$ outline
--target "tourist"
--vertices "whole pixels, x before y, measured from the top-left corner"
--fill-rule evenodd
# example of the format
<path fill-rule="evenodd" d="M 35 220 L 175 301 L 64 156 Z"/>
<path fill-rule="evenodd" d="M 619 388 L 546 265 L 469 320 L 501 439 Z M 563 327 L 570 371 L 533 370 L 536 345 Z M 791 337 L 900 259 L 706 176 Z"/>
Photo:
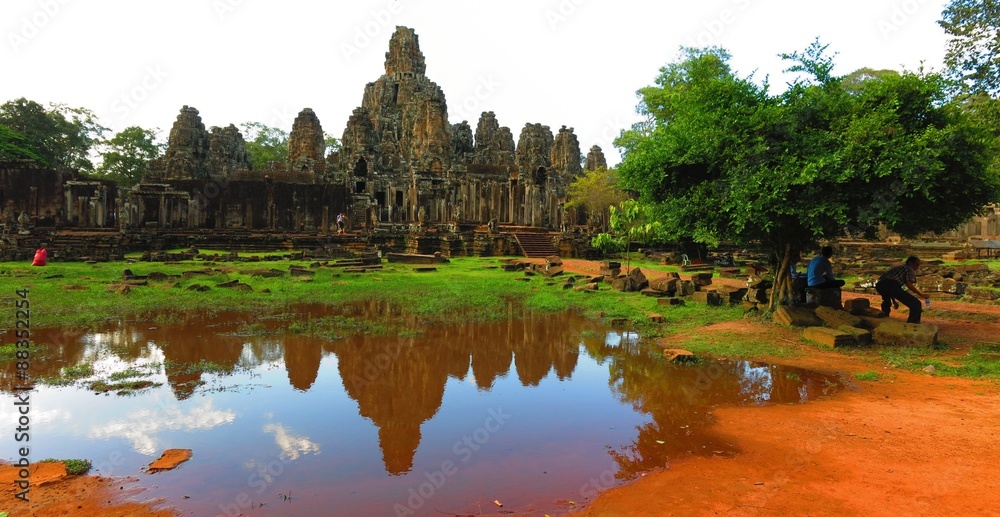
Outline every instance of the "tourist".
<path fill-rule="evenodd" d="M 828 246 L 824 246 L 820 254 L 813 258 L 809 263 L 807 271 L 807 281 L 808 287 L 821 289 L 836 288 L 840 288 L 845 285 L 845 281 L 836 279 L 833 272 L 832 264 L 829 260 L 833 253 L 832 247 Z"/>
<path fill-rule="evenodd" d="M 921 303 L 916 297 L 903 290 L 904 285 L 911 292 L 925 299 L 929 299 L 929 295 L 920 292 L 915 286 L 916 280 L 915 272 L 919 269 L 920 259 L 915 256 L 910 256 L 903 265 L 893 267 L 880 277 L 875 287 L 876 291 L 883 297 L 881 309 L 884 314 L 888 316 L 893 305 L 894 300 L 898 300 L 909 308 L 908 323 L 920 323 L 922 310 Z"/>
<path fill-rule="evenodd" d="M 336 217 L 336 222 L 338 230 L 337 231 L 338 234 L 342 234 L 345 233 L 345 215 L 341 211 Z"/>

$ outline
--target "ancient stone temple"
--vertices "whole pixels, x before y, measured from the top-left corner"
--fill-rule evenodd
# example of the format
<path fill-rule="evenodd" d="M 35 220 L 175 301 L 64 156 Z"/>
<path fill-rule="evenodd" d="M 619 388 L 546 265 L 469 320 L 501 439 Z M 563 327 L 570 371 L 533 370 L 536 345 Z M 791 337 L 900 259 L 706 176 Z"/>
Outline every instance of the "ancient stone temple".
<path fill-rule="evenodd" d="M 140 184 L 120 191 L 96 184 L 73 184 L 52 193 L 66 203 L 43 208 L 16 200 L 40 221 L 83 227 L 114 227 L 124 231 L 188 232 L 188 236 L 207 230 L 259 230 L 328 233 L 337 214 L 346 213 L 348 234 L 378 235 L 384 246 L 463 253 L 475 240 L 477 252 L 508 251 L 509 243 L 490 240 L 501 234 L 532 232 L 544 235 L 561 227 L 565 231 L 572 218 L 563 210 L 568 185 L 582 173 L 580 144 L 572 129 L 563 125 L 554 136 L 548 125 L 527 123 L 515 141 L 511 128 L 502 126 L 495 112 L 483 112 L 473 129 L 469 121 L 449 122 L 446 95 L 429 77 L 417 34 L 410 28 L 396 27 L 385 55 L 384 74 L 362 88 L 361 101 L 344 125 L 341 147 L 328 155 L 319 115 L 307 107 L 296 116 L 289 134 L 287 161 L 267 164 L 263 169 L 252 168 L 243 134 L 234 125 L 206 128 L 197 109 L 183 105 L 171 128 L 165 156 L 151 161 Z M 5 188 L 1 199 L 11 199 L 20 188 L 12 184 Z"/>

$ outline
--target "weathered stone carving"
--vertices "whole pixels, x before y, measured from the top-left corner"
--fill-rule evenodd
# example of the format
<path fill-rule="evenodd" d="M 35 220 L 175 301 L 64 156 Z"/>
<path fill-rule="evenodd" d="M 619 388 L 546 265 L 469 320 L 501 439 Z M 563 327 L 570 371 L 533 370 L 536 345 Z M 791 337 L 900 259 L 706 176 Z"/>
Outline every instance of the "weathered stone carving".
<path fill-rule="evenodd" d="M 509 128 L 500 126 L 494 113 L 491 111 L 482 113 L 477 126 L 475 137 L 475 155 L 472 163 L 496 166 L 514 166 L 515 147 L 513 137 Z"/>
<path fill-rule="evenodd" d="M 228 180 L 232 172 L 238 170 L 249 170 L 251 166 L 244 139 L 242 135 L 235 125 L 231 124 L 225 128 L 211 127 L 209 141 L 208 173 L 211 178 L 217 180 Z"/>
<path fill-rule="evenodd" d="M 475 151 L 473 133 L 471 128 L 467 121 L 463 121 L 452 125 L 452 150 L 456 158 L 464 162 L 472 161 L 472 157 Z"/>
<path fill-rule="evenodd" d="M 184 105 L 170 131 L 167 150 L 164 157 L 151 161 L 147 169 L 147 176 L 154 179 L 209 179 L 207 163 L 210 146 L 210 137 L 200 117 L 197 109 Z"/>
<path fill-rule="evenodd" d="M 288 152 L 289 170 L 293 172 L 311 173 L 318 179 L 323 178 L 326 168 L 324 134 L 319 119 L 311 108 L 305 108 L 299 113 L 294 121 L 288 142 Z"/>
<path fill-rule="evenodd" d="M 519 180 L 522 184 L 543 185 L 547 182 L 551 169 L 551 151 L 553 144 L 553 137 L 549 127 L 536 123 L 528 123 L 522 130 L 518 140 L 516 152 L 516 161 L 519 171 Z"/>
<path fill-rule="evenodd" d="M 607 162 L 601 147 L 594 145 L 590 149 L 586 157 L 583 169 L 587 171 L 592 171 L 600 169 L 607 169 Z"/>
<path fill-rule="evenodd" d="M 579 142 L 571 127 L 562 126 L 555 138 L 551 152 L 550 160 L 552 168 L 561 178 L 561 186 L 567 185 L 579 176 L 582 172 L 581 159 L 582 155 L 580 149 Z"/>

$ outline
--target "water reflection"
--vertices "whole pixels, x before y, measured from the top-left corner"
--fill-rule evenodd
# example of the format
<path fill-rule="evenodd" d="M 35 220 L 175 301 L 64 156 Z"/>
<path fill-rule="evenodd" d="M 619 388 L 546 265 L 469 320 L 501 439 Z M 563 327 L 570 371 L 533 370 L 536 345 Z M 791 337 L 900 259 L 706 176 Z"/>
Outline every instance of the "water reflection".
<path fill-rule="evenodd" d="M 102 441 L 122 440 L 141 455 L 154 455 L 172 443 L 163 436 L 206 436 L 204 446 L 232 451 L 212 458 L 239 458 L 236 469 L 258 470 L 295 461 L 298 469 L 266 483 L 294 483 L 296 487 L 317 486 L 317 498 L 356 493 L 381 494 L 356 506 L 358 512 L 377 500 L 394 502 L 445 460 L 456 461 L 453 445 L 482 424 L 486 411 L 499 408 L 515 417 L 463 469 L 461 476 L 439 491 L 460 504 L 471 500 L 468 490 L 484 487 L 536 501 L 579 497 L 579 486 L 613 464 L 614 477 L 623 481 L 689 454 L 729 456 L 738 453 L 738 445 L 712 434 L 712 409 L 718 405 L 802 402 L 839 389 L 836 380 L 807 371 L 742 361 L 708 361 L 686 366 L 667 363 L 659 352 L 634 334 L 618 333 L 574 314 L 534 315 L 511 308 L 509 316 L 497 322 L 427 327 L 415 317 L 379 302 L 337 311 L 321 306 L 297 308 L 293 315 L 222 314 L 212 318 L 179 315 L 173 324 L 123 323 L 86 333 L 47 329 L 33 330 L 35 340 L 49 345 L 45 356 L 32 359 L 34 377 L 56 376 L 63 367 L 93 362 L 98 378 L 142 363 L 156 370 L 153 380 L 167 384 L 126 400 L 107 397 L 84 434 L 86 439 L 74 445 L 82 453 Z M 403 335 L 362 335 L 326 340 L 289 333 L 290 320 L 367 317 L 400 322 L 423 332 Z M 245 478 L 198 456 L 186 468 L 218 480 L 217 498 L 232 498 L 222 487 L 229 483 L 238 491 Z M 72 403 L 57 407 L 69 392 L 64 388 L 47 405 L 50 417 L 35 413 L 40 427 L 71 421 Z M 10 392 L 17 383 L 13 364 L 0 365 L 0 389 Z M 279 464 L 257 456 L 272 449 Z M 525 488 L 525 472 L 539 476 Z M 254 333 L 245 332 L 248 320 L 258 324 Z M 0 418 L 12 417 L 9 409 L 0 408 Z M 197 513 L 216 510 L 191 507 Z M 374 464 L 381 477 L 367 469 Z"/>

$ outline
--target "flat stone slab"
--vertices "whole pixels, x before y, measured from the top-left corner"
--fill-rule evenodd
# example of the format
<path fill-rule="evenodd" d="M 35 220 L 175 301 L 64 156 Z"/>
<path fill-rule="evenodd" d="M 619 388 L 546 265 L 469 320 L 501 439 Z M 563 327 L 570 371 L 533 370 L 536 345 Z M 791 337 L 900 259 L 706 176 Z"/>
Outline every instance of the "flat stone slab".
<path fill-rule="evenodd" d="M 667 348 L 663 350 L 664 359 L 673 362 L 688 362 L 697 360 L 695 354 L 689 351 L 682 349 L 675 349 Z"/>
<path fill-rule="evenodd" d="M 656 313 L 649 313 L 648 316 L 649 320 L 654 323 L 663 323 L 665 322 L 665 318 L 660 314 Z"/>
<path fill-rule="evenodd" d="M 831 348 L 837 348 L 854 345 L 856 341 L 853 335 L 840 330 L 824 327 L 808 327 L 803 330 L 802 338 L 806 339 Z"/>
<path fill-rule="evenodd" d="M 393 253 L 388 253 L 384 256 L 388 262 L 419 264 L 449 263 L 449 259 L 441 256 L 417 254 Z"/>
<path fill-rule="evenodd" d="M 862 297 L 850 299 L 843 301 L 843 308 L 852 314 L 858 316 L 866 313 L 866 309 L 870 308 L 870 300 Z"/>
<path fill-rule="evenodd" d="M 908 347 L 930 347 L 937 343 L 938 329 L 937 325 L 906 323 L 896 320 L 890 320 L 878 326 L 873 332 L 873 338 L 878 345 Z"/>
<path fill-rule="evenodd" d="M 700 303 L 712 306 L 718 306 L 722 305 L 722 298 L 717 292 L 711 291 L 699 291 L 692 294 L 692 301 L 695 303 Z"/>
<path fill-rule="evenodd" d="M 827 306 L 820 306 L 815 309 L 815 315 L 822 320 L 827 325 L 833 328 L 837 328 L 842 326 L 861 327 L 864 325 L 863 321 L 858 317 L 844 310 L 832 308 Z"/>
<path fill-rule="evenodd" d="M 175 468 L 192 457 L 192 449 L 169 449 L 164 451 L 160 457 L 148 466 L 148 471 L 155 472 L 166 470 L 170 470 Z"/>
<path fill-rule="evenodd" d="M 855 344 L 859 346 L 867 346 L 873 343 L 872 331 L 865 329 L 846 325 L 844 326 L 838 327 L 838 330 L 852 335 L 855 341 Z"/>
<path fill-rule="evenodd" d="M 667 297 L 663 298 L 659 298 L 657 301 L 658 305 L 663 306 L 680 306 L 684 305 L 684 300 L 680 298 L 676 297 Z"/>
<path fill-rule="evenodd" d="M 813 311 L 807 308 L 786 306 L 781 306 L 773 313 L 773 320 L 779 323 L 790 326 L 805 327 L 821 326 L 824 322 L 817 317 Z"/>

